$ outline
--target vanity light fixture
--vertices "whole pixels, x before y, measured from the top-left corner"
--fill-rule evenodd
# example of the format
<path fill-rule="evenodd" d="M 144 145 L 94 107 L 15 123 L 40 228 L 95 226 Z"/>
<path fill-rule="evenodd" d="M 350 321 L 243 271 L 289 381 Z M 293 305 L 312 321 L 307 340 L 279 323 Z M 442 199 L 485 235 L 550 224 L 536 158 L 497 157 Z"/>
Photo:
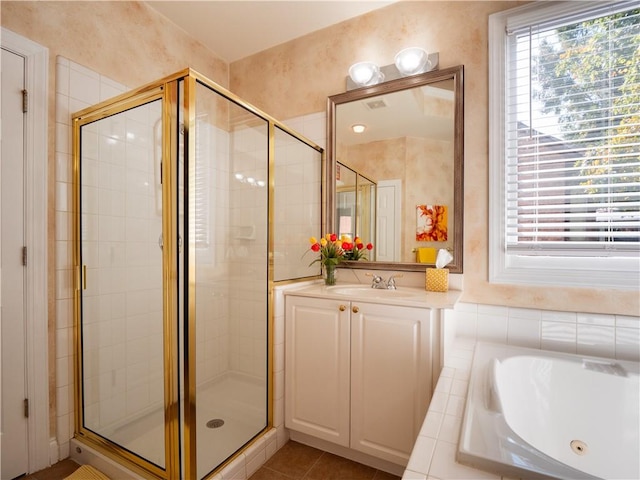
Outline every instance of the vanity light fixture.
<path fill-rule="evenodd" d="M 366 130 L 366 126 L 363 124 L 355 124 L 351 126 L 352 131 L 357 134 L 362 133 Z"/>
<path fill-rule="evenodd" d="M 349 69 L 346 85 L 348 90 L 368 86 L 372 86 L 387 81 L 409 76 L 423 73 L 437 69 L 439 61 L 439 52 L 429 53 L 425 50 L 419 47 L 409 47 L 402 50 L 396 54 L 394 64 L 392 64 L 380 67 L 376 64 L 372 62 L 359 62 L 352 65 Z"/>
<path fill-rule="evenodd" d="M 361 86 L 369 86 L 378 84 L 384 80 L 384 75 L 376 64 L 372 62 L 360 62 L 352 65 L 349 69 L 349 76 L 356 85 Z"/>
<path fill-rule="evenodd" d="M 424 49 L 417 47 L 409 47 L 411 48 L 406 48 L 397 53 L 395 57 L 395 66 L 403 77 L 422 73 L 429 70 L 430 63 L 428 58 L 428 54 Z"/>

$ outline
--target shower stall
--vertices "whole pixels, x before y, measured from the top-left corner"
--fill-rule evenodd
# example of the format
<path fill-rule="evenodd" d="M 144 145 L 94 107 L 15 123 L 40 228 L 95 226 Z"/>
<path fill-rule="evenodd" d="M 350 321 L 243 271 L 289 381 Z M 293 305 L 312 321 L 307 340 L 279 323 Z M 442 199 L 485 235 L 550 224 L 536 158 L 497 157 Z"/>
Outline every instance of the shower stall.
<path fill-rule="evenodd" d="M 277 279 L 274 247 L 280 234 L 275 218 L 276 166 L 292 156 L 317 167 L 319 176 L 324 155 L 321 148 L 196 72 L 188 69 L 73 115 L 74 207 L 75 437 L 143 476 L 171 479 L 206 479 L 272 426 L 272 352 L 273 284 Z M 319 231 L 320 214 L 313 214 L 314 223 L 305 230 Z M 313 182 L 320 197 L 320 178 Z"/>

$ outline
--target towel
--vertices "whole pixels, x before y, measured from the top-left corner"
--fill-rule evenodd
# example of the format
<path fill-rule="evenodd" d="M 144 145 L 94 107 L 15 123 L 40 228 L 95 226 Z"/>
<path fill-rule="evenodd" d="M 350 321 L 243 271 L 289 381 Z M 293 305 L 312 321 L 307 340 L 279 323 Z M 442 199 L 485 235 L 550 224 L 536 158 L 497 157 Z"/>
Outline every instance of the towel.
<path fill-rule="evenodd" d="M 419 263 L 425 263 L 434 264 L 436 260 L 436 249 L 427 247 L 418 247 L 416 250 L 416 261 Z"/>

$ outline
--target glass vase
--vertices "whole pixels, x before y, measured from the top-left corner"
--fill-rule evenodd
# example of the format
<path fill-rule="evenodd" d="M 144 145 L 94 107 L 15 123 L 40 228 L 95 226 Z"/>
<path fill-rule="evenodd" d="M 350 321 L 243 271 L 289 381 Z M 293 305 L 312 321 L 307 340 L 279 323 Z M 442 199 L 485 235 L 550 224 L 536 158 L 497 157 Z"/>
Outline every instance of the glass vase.
<path fill-rule="evenodd" d="M 325 283 L 325 285 L 329 286 L 337 284 L 336 283 L 336 265 L 324 265 L 323 272 L 323 276 Z"/>

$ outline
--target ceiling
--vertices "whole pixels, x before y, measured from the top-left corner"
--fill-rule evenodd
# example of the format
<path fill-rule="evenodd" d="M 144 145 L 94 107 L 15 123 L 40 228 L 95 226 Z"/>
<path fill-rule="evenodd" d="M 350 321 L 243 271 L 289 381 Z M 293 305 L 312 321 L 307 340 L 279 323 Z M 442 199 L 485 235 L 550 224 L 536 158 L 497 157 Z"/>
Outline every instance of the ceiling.
<path fill-rule="evenodd" d="M 277 0 L 240 0 L 230 1 L 218 0 L 182 1 L 178 0 L 164 1 L 146 1 L 149 6 L 165 16 L 203 44 L 228 63 L 232 62 L 296 38 L 393 3 L 395 1 L 361 0 L 326 0 L 322 1 L 310 0 L 283 1 Z"/>

